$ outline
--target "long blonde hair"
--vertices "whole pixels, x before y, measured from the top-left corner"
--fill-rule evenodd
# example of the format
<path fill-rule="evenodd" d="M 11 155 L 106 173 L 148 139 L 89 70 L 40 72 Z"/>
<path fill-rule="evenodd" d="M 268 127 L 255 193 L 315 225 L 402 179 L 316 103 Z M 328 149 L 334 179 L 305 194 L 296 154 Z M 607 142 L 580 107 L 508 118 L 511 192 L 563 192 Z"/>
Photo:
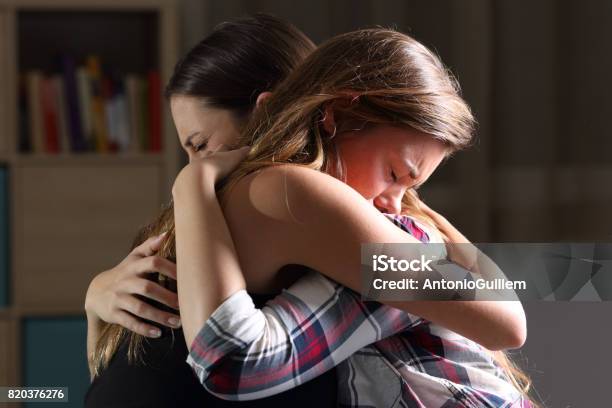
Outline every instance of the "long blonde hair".
<path fill-rule="evenodd" d="M 303 62 L 286 80 L 281 83 L 262 109 L 256 111 L 235 147 L 252 146 L 248 156 L 221 186 L 219 193 L 222 200 L 227 198 L 229 190 L 242 177 L 269 166 L 290 163 L 333 174 L 344 181 L 341 162 L 334 145 L 335 132 L 327 133 L 322 126 L 327 104 L 332 104 L 339 128 L 342 121 L 370 125 L 390 125 L 418 130 L 444 143 L 450 154 L 469 146 L 472 142 L 475 120 L 468 105 L 461 96 L 458 82 L 437 56 L 423 45 L 409 36 L 393 30 L 376 28 L 355 31 L 337 36 L 324 43 Z M 529 377 L 516 366 L 503 351 L 495 351 L 490 354 L 515 387 L 527 398 L 531 383 Z M 439 229 L 435 222 L 421 210 L 416 190 L 408 190 L 402 200 L 402 213 L 417 217 Z"/>

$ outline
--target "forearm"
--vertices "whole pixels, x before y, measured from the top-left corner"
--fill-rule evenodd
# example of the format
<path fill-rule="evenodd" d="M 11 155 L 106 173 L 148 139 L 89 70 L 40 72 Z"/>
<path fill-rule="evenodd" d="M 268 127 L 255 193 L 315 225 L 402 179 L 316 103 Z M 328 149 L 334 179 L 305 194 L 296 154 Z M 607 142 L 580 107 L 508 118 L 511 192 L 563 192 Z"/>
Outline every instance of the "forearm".
<path fill-rule="evenodd" d="M 417 298 L 394 302 L 384 302 L 392 306 L 397 307 L 405 311 L 422 317 L 432 322 L 451 330 L 492 350 L 500 350 L 520 347 L 524 343 L 526 336 L 526 320 L 524 311 L 514 292 L 508 291 L 501 293 L 491 289 L 476 289 L 476 292 L 470 290 L 466 291 L 449 290 L 443 293 L 444 298 L 458 300 L 429 300 L 424 291 Z M 440 265 L 431 269 L 442 268 L 437 270 L 439 274 L 433 279 L 438 279 L 442 276 L 448 279 L 457 279 L 462 276 L 466 279 L 480 279 L 491 280 L 505 276 L 493 262 L 483 267 L 484 263 L 479 262 L 481 274 L 477 274 L 456 264 Z"/>
<path fill-rule="evenodd" d="M 526 326 L 524 313 L 521 303 L 516 301 L 415 301 L 411 302 L 388 302 L 388 304 L 417 315 L 455 332 L 491 350 L 497 350 L 517 348 L 524 343 L 526 336 Z"/>
<path fill-rule="evenodd" d="M 318 273 L 311 271 L 268 303 L 262 310 L 256 309 L 246 292 L 236 294 L 225 302 L 216 310 L 197 336 L 189 355 L 188 362 L 194 369 L 202 385 L 210 392 L 221 398 L 231 400 L 248 400 L 262 398 L 285 391 L 313 378 L 334 367 L 365 346 L 422 323 L 423 319 L 375 302 L 362 302 L 359 294 L 330 280 Z"/>
<path fill-rule="evenodd" d="M 417 301 L 395 302 L 391 305 L 423 317 L 433 322 L 456 332 L 490 349 L 495 350 L 520 347 L 526 339 L 526 323 L 524 311 L 515 293 L 507 290 L 502 293 L 487 290 L 478 292 L 475 298 L 484 301 Z M 438 226 L 442 226 L 448 240 L 445 246 L 449 259 L 456 263 L 455 269 L 463 274 L 488 280 L 505 277 L 504 273 L 487 255 L 483 253 L 452 225 L 444 218 L 427 207 L 430 216 L 436 219 Z M 395 222 L 399 227 L 408 233 L 412 234 L 408 223 Z"/>
<path fill-rule="evenodd" d="M 176 241 L 177 269 L 177 285 L 182 323 L 187 347 L 190 348 L 195 336 L 215 309 L 226 299 L 236 292 L 245 288 L 245 283 L 231 236 L 215 194 L 213 183 L 208 183 L 196 174 L 192 174 L 188 177 L 183 177 L 181 183 L 173 189 Z"/>

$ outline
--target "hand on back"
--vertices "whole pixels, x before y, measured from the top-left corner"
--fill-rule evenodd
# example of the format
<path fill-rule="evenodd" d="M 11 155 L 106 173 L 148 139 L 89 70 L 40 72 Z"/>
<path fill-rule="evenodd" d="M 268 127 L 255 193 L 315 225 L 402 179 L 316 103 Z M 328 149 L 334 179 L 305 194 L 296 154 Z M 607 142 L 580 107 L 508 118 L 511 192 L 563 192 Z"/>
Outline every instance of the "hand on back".
<path fill-rule="evenodd" d="M 152 299 L 178 311 L 178 295 L 158 283 L 147 278 L 150 273 L 157 272 L 169 278 L 176 280 L 176 265 L 167 259 L 155 255 L 163 241 L 164 234 L 150 238 L 132 250 L 126 258 L 116 266 L 97 275 L 91 282 L 86 296 L 85 307 L 88 314 L 92 313 L 105 322 L 117 324 L 127 329 L 147 337 L 157 337 L 162 333 L 152 322 L 174 328 L 180 327 L 180 319 L 178 315 L 159 309 L 144 301 L 141 297 Z"/>

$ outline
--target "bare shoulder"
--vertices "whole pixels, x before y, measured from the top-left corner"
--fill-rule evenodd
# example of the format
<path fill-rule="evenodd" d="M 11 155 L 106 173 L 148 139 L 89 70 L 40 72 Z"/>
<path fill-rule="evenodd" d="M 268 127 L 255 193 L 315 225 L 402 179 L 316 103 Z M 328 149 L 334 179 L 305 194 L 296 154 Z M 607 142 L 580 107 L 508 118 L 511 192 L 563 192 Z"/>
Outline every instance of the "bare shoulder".
<path fill-rule="evenodd" d="M 333 211 L 330 207 L 336 207 L 335 211 L 341 211 L 343 206 L 368 205 L 365 199 L 349 186 L 329 175 L 300 165 L 287 165 L 271 166 L 249 175 L 239 180 L 227 197 L 227 210 L 233 213 L 240 213 L 244 215 L 270 217 L 276 220 L 287 222 L 306 222 L 314 215 L 321 216 L 328 209 Z"/>
<path fill-rule="evenodd" d="M 348 189 L 357 194 L 350 187 L 328 175 L 299 165 L 278 165 L 265 168 L 241 178 L 228 192 L 224 200 L 223 211 L 235 245 L 249 290 L 266 292 L 279 290 L 287 284 L 277 273 L 284 265 L 297 264 L 307 265 L 304 255 L 309 253 L 303 249 L 313 247 L 314 236 L 323 235 L 317 220 L 325 214 L 320 198 L 329 185 L 335 185 L 341 189 Z"/>
<path fill-rule="evenodd" d="M 275 274 L 283 265 L 298 264 L 310 267 L 355 290 L 359 287 L 359 256 L 361 244 L 371 242 L 417 242 L 415 238 L 397 228 L 359 193 L 346 184 L 322 172 L 295 165 L 279 165 L 248 175 L 236 183 L 225 201 L 224 213 L 233 238 L 248 285 L 252 288 L 273 288 Z"/>

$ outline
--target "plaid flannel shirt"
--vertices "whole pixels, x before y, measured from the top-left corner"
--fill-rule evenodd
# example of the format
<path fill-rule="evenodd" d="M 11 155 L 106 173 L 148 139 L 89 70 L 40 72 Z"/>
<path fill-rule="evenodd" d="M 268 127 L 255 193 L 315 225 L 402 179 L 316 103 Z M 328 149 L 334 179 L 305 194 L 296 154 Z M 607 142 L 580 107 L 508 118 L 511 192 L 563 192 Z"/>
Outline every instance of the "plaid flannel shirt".
<path fill-rule="evenodd" d="M 260 309 L 256 309 L 249 295 L 243 290 L 232 295 L 216 309 L 194 339 L 187 361 L 205 388 L 220 398 L 239 401 L 262 398 L 291 389 L 337 366 L 338 388 L 338 405 L 342 407 L 444 407 L 531 407 L 530 403 L 522 398 L 485 349 L 474 342 L 419 317 L 373 301 L 362 301 L 359 294 L 312 270 Z M 425 232 L 425 227 L 408 216 L 387 215 L 396 225 L 423 242 L 430 242 L 430 235 L 441 240 L 435 231 Z"/>

